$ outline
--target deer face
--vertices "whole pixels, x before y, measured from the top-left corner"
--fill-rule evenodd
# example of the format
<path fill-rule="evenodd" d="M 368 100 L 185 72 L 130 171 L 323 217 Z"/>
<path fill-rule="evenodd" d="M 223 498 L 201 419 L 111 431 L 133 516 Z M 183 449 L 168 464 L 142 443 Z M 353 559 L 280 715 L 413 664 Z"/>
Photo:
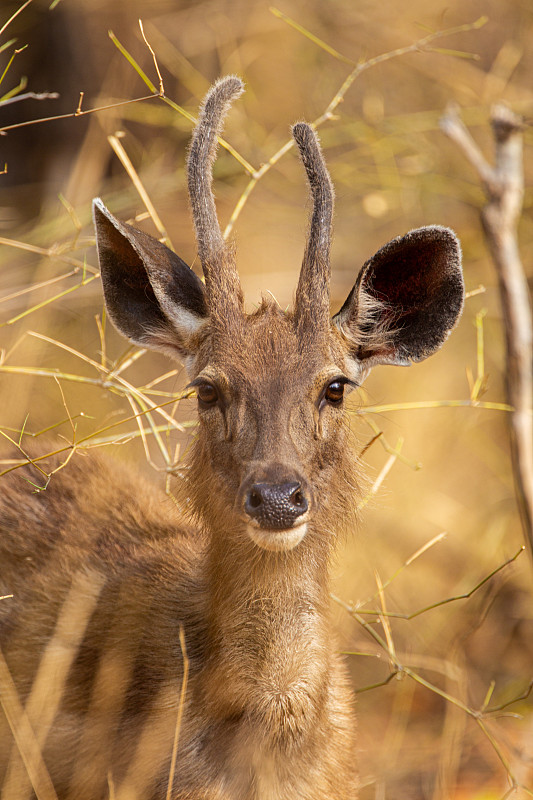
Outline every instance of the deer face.
<path fill-rule="evenodd" d="M 320 506 L 320 498 L 327 494 L 332 474 L 332 464 L 343 450 L 346 436 L 344 394 L 353 385 L 347 373 L 340 335 L 332 329 L 330 337 L 307 337 L 298 327 L 292 314 L 286 314 L 273 302 L 264 302 L 256 313 L 242 319 L 238 331 L 212 332 L 196 357 L 193 385 L 197 390 L 202 460 L 215 474 L 214 478 L 224 496 L 224 506 L 233 510 L 236 524 L 240 523 L 255 543 L 266 549 L 291 549 L 301 540 Z"/>
<path fill-rule="evenodd" d="M 440 347 L 462 311 L 463 294 L 459 244 L 452 231 L 439 227 L 422 228 L 388 243 L 366 263 L 340 312 L 329 319 L 329 252 L 334 193 L 315 133 L 302 122 L 292 128 L 310 184 L 314 208 L 293 311 L 285 313 L 272 301 L 265 301 L 253 315 L 245 315 L 233 250 L 224 243 L 218 224 L 211 187 L 211 168 L 223 116 L 233 98 L 242 92 L 242 82 L 232 77 L 220 80 L 208 93 L 193 137 L 188 164 L 189 190 L 205 286 L 182 260 L 157 240 L 114 218 L 98 199 L 94 206 L 98 251 L 108 312 L 118 328 L 135 343 L 164 350 L 185 360 L 197 395 L 200 429 L 195 456 L 196 481 L 210 487 L 211 500 L 204 491 L 202 503 L 213 528 L 222 513 L 225 526 L 249 537 L 259 548 L 284 551 L 296 547 L 323 512 L 323 500 L 334 488 L 342 460 L 346 458 L 346 426 L 345 395 L 362 380 L 372 366 L 382 363 L 406 365 L 426 357 Z"/>

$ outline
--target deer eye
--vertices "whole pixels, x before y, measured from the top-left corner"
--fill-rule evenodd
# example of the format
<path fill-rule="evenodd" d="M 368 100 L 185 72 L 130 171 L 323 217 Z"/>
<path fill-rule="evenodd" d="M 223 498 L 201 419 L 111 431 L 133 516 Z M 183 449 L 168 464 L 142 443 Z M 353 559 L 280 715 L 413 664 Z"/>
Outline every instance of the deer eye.
<path fill-rule="evenodd" d="M 345 382 L 337 379 L 328 384 L 325 390 L 324 397 L 325 401 L 334 406 L 341 406 L 344 396 Z"/>
<path fill-rule="evenodd" d="M 197 397 L 201 408 L 209 408 L 214 406 L 217 402 L 219 398 L 218 392 L 214 385 L 207 383 L 202 383 L 196 387 Z"/>

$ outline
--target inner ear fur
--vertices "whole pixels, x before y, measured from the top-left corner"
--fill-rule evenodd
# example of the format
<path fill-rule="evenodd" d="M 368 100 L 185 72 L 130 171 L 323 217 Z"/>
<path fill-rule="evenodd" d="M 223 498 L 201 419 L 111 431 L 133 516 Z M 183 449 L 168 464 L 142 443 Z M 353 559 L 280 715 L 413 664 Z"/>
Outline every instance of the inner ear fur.
<path fill-rule="evenodd" d="M 438 226 L 430 226 L 414 230 L 389 242 L 365 263 L 352 290 L 333 321 L 350 344 L 350 356 L 368 368 L 376 364 L 390 364 L 405 365 L 425 359 L 441 347 L 460 316 L 464 300 L 464 287 L 461 266 L 461 249 L 458 239 L 450 229 Z"/>
<path fill-rule="evenodd" d="M 98 198 L 93 204 L 97 248 L 106 305 L 110 317 L 118 330 L 136 344 L 172 352 L 182 357 L 191 354 L 191 340 L 208 318 L 204 284 L 182 259 L 157 239 L 115 218 Z"/>

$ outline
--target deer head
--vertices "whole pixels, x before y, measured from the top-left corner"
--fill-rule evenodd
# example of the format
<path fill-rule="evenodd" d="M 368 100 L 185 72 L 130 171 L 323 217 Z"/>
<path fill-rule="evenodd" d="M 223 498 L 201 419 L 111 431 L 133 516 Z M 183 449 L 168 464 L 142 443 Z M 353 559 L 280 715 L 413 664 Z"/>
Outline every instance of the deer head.
<path fill-rule="evenodd" d="M 134 343 L 167 352 L 185 362 L 197 395 L 200 427 L 192 458 L 191 490 L 197 511 L 212 529 L 267 550 L 288 551 L 322 531 L 334 529 L 353 492 L 355 458 L 347 446 L 345 396 L 377 364 L 407 365 L 422 360 L 440 348 L 460 315 L 464 295 L 459 241 L 451 230 L 438 226 L 424 227 L 389 242 L 365 263 L 341 310 L 330 319 L 330 248 L 334 192 L 315 132 L 305 123 L 297 123 L 292 130 L 309 182 L 313 204 L 306 246 L 293 310 L 285 313 L 271 300 L 265 300 L 254 314 L 245 315 L 234 247 L 224 241 L 218 222 L 212 190 L 212 166 L 223 119 L 232 101 L 243 92 L 243 83 L 234 76 L 220 79 L 207 94 L 194 132 L 188 160 L 188 185 L 199 255 L 205 278 L 205 286 L 181 258 L 154 238 L 116 219 L 98 199 L 93 203 L 98 252 L 108 312 L 116 327 Z"/>

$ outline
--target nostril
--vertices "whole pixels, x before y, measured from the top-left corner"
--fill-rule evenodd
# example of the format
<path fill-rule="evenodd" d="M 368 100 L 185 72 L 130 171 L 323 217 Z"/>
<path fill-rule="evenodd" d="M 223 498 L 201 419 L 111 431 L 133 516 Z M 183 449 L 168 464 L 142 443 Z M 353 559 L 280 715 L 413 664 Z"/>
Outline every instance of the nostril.
<path fill-rule="evenodd" d="M 305 502 L 305 500 L 303 496 L 301 491 L 298 489 L 293 494 L 291 498 L 292 500 L 293 505 L 294 505 L 300 508 L 304 506 Z"/>
<path fill-rule="evenodd" d="M 256 509 L 263 503 L 262 498 L 260 493 L 253 488 L 249 496 L 249 504 L 251 508 Z"/>

